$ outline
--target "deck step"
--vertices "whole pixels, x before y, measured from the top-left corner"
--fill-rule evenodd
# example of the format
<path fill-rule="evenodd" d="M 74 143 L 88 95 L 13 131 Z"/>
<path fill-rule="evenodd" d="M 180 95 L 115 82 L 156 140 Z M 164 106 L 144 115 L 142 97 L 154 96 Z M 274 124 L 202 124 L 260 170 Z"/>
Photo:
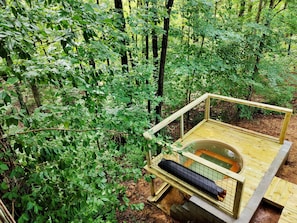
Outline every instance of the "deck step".
<path fill-rule="evenodd" d="M 296 185 L 280 178 L 278 177 L 274 177 L 271 183 L 264 196 L 264 199 L 268 202 L 275 206 L 282 208 L 285 207 L 286 204 L 288 200 L 294 193 L 294 188 L 296 191 Z"/>
<path fill-rule="evenodd" d="M 293 223 L 297 222 L 297 201 L 296 203 L 297 197 L 297 185 L 277 177 L 274 177 L 269 187 L 264 196 L 264 200 L 270 203 L 275 206 L 283 209 L 279 220 L 278 223 Z"/>
<path fill-rule="evenodd" d="M 288 200 L 283 210 L 279 220 L 278 223 L 293 223 L 297 222 L 297 193 L 295 192 Z M 295 190 L 297 190 L 297 185 L 294 185 Z"/>

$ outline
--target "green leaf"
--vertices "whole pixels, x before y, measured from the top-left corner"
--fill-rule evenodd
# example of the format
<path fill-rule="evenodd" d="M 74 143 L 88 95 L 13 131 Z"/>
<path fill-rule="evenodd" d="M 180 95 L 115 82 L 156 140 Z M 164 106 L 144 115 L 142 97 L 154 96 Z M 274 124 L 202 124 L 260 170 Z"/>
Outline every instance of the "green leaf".
<path fill-rule="evenodd" d="M 1 91 L 0 94 L 0 99 L 1 99 L 6 103 L 11 103 L 11 98 L 9 94 L 5 91 Z"/>
<path fill-rule="evenodd" d="M 6 171 L 10 169 L 9 168 L 5 163 L 1 162 L 0 163 L 0 174 L 1 174 Z"/>
<path fill-rule="evenodd" d="M 37 214 L 38 214 L 39 210 L 42 210 L 42 208 L 38 205 L 35 203 L 34 208 L 34 213 Z"/>
<path fill-rule="evenodd" d="M 0 38 L 5 38 L 7 35 L 5 32 L 0 32 Z"/>
<path fill-rule="evenodd" d="M 12 77 L 8 78 L 9 79 L 5 82 L 8 84 L 11 84 L 12 85 L 18 82 L 19 79 L 16 77 Z"/>
<path fill-rule="evenodd" d="M 65 121 L 63 124 L 65 129 L 69 129 L 70 123 L 69 121 Z"/>
<path fill-rule="evenodd" d="M 134 210 L 140 211 L 143 210 L 144 206 L 144 203 L 140 203 L 136 204 L 131 204 L 131 209 Z"/>
<path fill-rule="evenodd" d="M 19 166 L 17 166 L 11 171 L 10 176 L 11 177 L 16 177 L 17 178 L 23 175 L 24 173 L 24 169 Z"/>
<path fill-rule="evenodd" d="M 28 222 L 30 219 L 28 214 L 27 213 L 23 213 L 25 214 L 22 214 L 20 218 L 18 220 L 19 223 Z"/>
<path fill-rule="evenodd" d="M 25 75 L 25 76 L 30 79 L 31 77 L 33 79 L 34 78 L 40 75 L 39 74 L 39 73 L 35 71 L 29 71 L 23 74 Z"/>
<path fill-rule="evenodd" d="M 0 190 L 7 190 L 9 188 L 6 182 L 3 181 L 0 185 Z"/>
<path fill-rule="evenodd" d="M 9 126 L 10 125 L 17 125 L 18 124 L 18 120 L 16 118 L 12 117 L 11 117 L 6 120 L 6 124 Z"/>
<path fill-rule="evenodd" d="M 27 210 L 31 210 L 34 206 L 34 203 L 30 201 L 28 202 L 27 203 Z"/>

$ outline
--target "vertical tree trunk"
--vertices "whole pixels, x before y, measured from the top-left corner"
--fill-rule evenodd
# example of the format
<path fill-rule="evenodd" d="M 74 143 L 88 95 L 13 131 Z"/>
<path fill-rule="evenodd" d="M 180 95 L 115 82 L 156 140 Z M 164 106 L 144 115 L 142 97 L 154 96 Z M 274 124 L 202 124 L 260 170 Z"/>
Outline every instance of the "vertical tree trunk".
<path fill-rule="evenodd" d="M 168 0 L 166 6 L 167 11 L 168 15 L 165 19 L 164 17 L 164 33 L 162 39 L 162 45 L 160 61 L 159 72 L 158 83 L 157 96 L 159 97 L 163 97 L 164 80 L 164 76 L 166 59 L 167 50 L 168 40 L 170 20 L 170 17 L 171 9 L 173 5 L 173 0 Z M 157 124 L 159 122 L 162 115 L 162 102 L 161 102 L 157 105 L 156 110 L 156 120 Z"/>
<path fill-rule="evenodd" d="M 135 61 L 134 61 L 132 52 L 129 48 L 128 53 L 131 64 L 131 66 L 133 69 L 136 65 Z M 138 40 L 137 35 L 136 33 L 135 36 L 132 32 L 131 35 L 132 40 L 136 45 L 136 49 L 137 47 L 137 41 L 138 43 L 137 38 Z M 131 0 L 128 0 L 129 12 L 130 16 L 132 13 L 132 11 Z M 137 7 L 139 6 L 137 3 Z"/>
<path fill-rule="evenodd" d="M 262 52 L 264 48 L 264 36 L 263 37 L 260 41 L 258 50 L 255 55 L 255 62 L 253 70 L 252 79 L 253 81 L 257 75 L 258 75 L 259 71 L 260 57 L 261 59 Z M 258 9 L 255 20 L 255 21 L 258 25 L 260 22 L 261 14 L 263 7 L 263 0 L 260 0 L 259 2 Z M 247 100 L 251 100 L 254 90 L 254 88 L 252 84 L 250 84 L 248 88 L 248 93 L 246 98 Z"/>
<path fill-rule="evenodd" d="M 214 15 L 215 18 L 217 16 L 217 12 L 219 1 L 215 1 Z"/>
<path fill-rule="evenodd" d="M 159 65 L 158 56 L 158 36 L 157 36 L 155 28 L 153 28 L 152 33 L 152 46 L 153 62 L 154 66 L 153 75 L 153 79 L 157 81 L 158 63 Z M 153 15 L 154 25 L 157 26 L 157 23 L 158 17 L 157 17 L 155 9 L 153 10 L 154 16 Z"/>
<path fill-rule="evenodd" d="M 156 69 L 155 69 L 157 72 L 158 68 L 158 38 L 154 29 L 152 32 L 152 47 L 153 55 L 154 65 Z"/>
<path fill-rule="evenodd" d="M 263 33 L 259 43 L 258 52 L 257 51 L 255 57 L 256 55 L 255 63 L 254 67 L 253 74 L 252 78 L 255 79 L 259 74 L 259 67 L 262 55 L 264 50 L 266 46 L 265 42 L 266 42 L 267 35 L 264 33 Z M 271 13 L 269 13 L 267 14 L 264 22 L 264 26 L 267 28 L 271 27 L 270 26 L 271 20 L 272 18 L 272 10 L 276 7 L 275 2 L 274 0 L 270 0 L 269 3 L 269 10 Z M 256 17 L 256 23 L 260 23 L 261 14 L 263 7 L 264 9 L 263 0 L 260 0 L 259 5 L 258 11 Z M 252 96 L 253 92 L 253 86 L 251 85 L 250 84 L 249 89 L 248 100 L 250 100 Z M 285 10 L 286 6 L 286 4 L 284 7 Z M 276 3 L 277 4 L 280 2 Z"/>
<path fill-rule="evenodd" d="M 253 1 L 250 1 L 248 5 L 248 13 L 251 13 L 253 8 Z"/>
<path fill-rule="evenodd" d="M 25 110 L 28 115 L 30 114 L 27 106 L 23 99 L 23 96 L 19 86 L 19 83 L 15 83 L 14 85 L 18 99 L 19 103 L 21 108 Z M 1 51 L 3 57 L 7 60 L 6 61 L 7 66 L 11 68 L 13 66 L 13 62 L 12 59 L 8 53 L 3 49 L 2 53 Z M 0 43 L 1 45 L 1 41 Z"/>
<path fill-rule="evenodd" d="M 41 104 L 41 99 L 39 90 L 35 82 L 35 79 L 31 84 L 31 89 L 35 102 L 37 107 L 39 107 L 43 104 Z"/>
<path fill-rule="evenodd" d="M 256 16 L 255 22 L 258 23 L 260 22 L 261 13 L 263 8 L 263 0 L 261 0 L 259 1 L 258 10 Z"/>
<path fill-rule="evenodd" d="M 14 86 L 16 91 L 19 103 L 21 108 L 25 110 L 27 115 L 31 115 L 30 114 L 29 110 L 23 98 L 23 96 L 19 86 L 17 82 Z"/>
<path fill-rule="evenodd" d="M 145 38 L 145 45 L 144 52 L 147 63 L 149 62 L 149 37 L 148 33 L 146 33 Z M 147 104 L 147 110 L 150 115 L 151 112 L 151 101 L 152 100 L 148 99 Z M 147 0 L 145 3 L 146 11 L 147 15 L 149 13 L 148 8 L 149 8 L 149 4 Z M 149 79 L 150 78 L 146 79 L 146 85 L 149 85 L 150 83 Z M 137 5 L 141 5 L 142 3 L 139 1 L 137 1 Z M 145 21 L 148 22 L 148 21 L 149 20 Z"/>
<path fill-rule="evenodd" d="M 155 28 L 153 28 L 152 33 L 152 49 L 154 65 L 155 69 L 154 76 L 157 80 L 157 74 L 156 74 L 158 70 L 158 62 L 159 64 L 158 57 L 158 36 L 157 36 Z M 154 25 L 157 26 L 158 16 L 156 10 L 157 9 L 153 9 L 154 16 L 153 14 Z"/>
<path fill-rule="evenodd" d="M 114 0 L 115 9 L 119 16 L 121 21 L 120 27 L 120 31 L 124 33 L 125 33 L 125 20 L 123 11 L 123 7 L 122 0 Z M 121 56 L 121 62 L 123 71 L 129 72 L 128 71 L 128 58 L 126 49 L 122 49 L 120 52 Z M 122 41 L 123 48 L 127 47 L 126 46 L 126 41 L 124 38 Z"/>
<path fill-rule="evenodd" d="M 16 182 L 14 178 L 10 177 L 9 176 L 12 171 L 16 166 L 16 164 L 15 159 L 16 161 L 15 151 L 11 145 L 9 140 L 10 139 L 5 137 L 5 133 L 1 125 L 0 126 L 0 145 L 1 161 L 5 161 L 8 165 L 9 171 L 6 171 L 6 173 L 2 173 L 1 176 L 1 177 L 5 178 L 10 182 L 6 182 L 7 184 L 10 188 L 9 190 L 15 186 L 15 182 Z M 15 216 L 15 208 L 14 204 L 15 202 L 15 198 L 11 200 L 8 200 L 7 198 L 6 203 L 7 205 L 11 206 L 11 209 L 10 210 L 13 217 Z"/>
<path fill-rule="evenodd" d="M 244 15 L 246 2 L 245 0 L 240 0 L 239 12 L 238 16 L 241 17 Z"/>
<path fill-rule="evenodd" d="M 146 35 L 145 40 L 145 56 L 148 63 L 149 57 L 149 37 L 150 36 Z M 148 99 L 147 104 L 147 109 L 148 113 L 151 113 L 151 101 L 152 100 Z M 150 82 L 147 78 L 146 83 L 148 86 L 150 83 Z"/>
<path fill-rule="evenodd" d="M 291 50 L 292 38 L 293 34 L 291 33 L 290 32 L 289 39 L 288 47 L 287 51 L 287 55 L 290 55 L 291 54 Z"/>

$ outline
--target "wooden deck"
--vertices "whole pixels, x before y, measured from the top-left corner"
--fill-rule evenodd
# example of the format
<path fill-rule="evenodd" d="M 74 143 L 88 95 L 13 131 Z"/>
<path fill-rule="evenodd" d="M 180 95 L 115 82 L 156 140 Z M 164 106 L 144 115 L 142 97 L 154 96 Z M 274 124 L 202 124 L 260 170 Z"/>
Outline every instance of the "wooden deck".
<path fill-rule="evenodd" d="M 278 184 L 274 177 L 281 166 L 287 159 L 292 143 L 285 140 L 285 136 L 289 121 L 292 113 L 292 109 L 285 108 L 261 103 L 206 93 L 184 107 L 174 113 L 144 133 L 144 137 L 148 140 L 154 139 L 156 133 L 175 120 L 180 119 L 180 139 L 171 145 L 161 140 L 156 140 L 157 143 L 165 148 L 171 147 L 175 150 L 180 150 L 176 147 L 180 146 L 184 147 L 194 141 L 203 139 L 220 141 L 231 146 L 236 149 L 241 156 L 243 161 L 243 167 L 238 174 L 212 163 L 208 162 L 192 153 L 179 151 L 182 155 L 221 173 L 224 173 L 227 179 L 231 178 L 237 181 L 236 192 L 234 190 L 234 201 L 233 210 L 228 209 L 227 213 L 219 204 L 211 202 L 207 199 L 195 188 L 193 188 L 174 176 L 170 176 L 167 172 L 160 169 L 156 163 L 161 160 L 162 155 L 153 158 L 150 151 L 148 152 L 146 170 L 151 173 L 162 179 L 168 184 L 186 193 L 191 196 L 190 201 L 214 216 L 219 220 L 213 222 L 225 222 L 248 223 L 252 217 L 262 200 L 265 196 L 280 206 L 284 205 L 282 216 L 279 222 L 296 222 L 296 207 L 295 203 L 297 195 L 293 195 L 289 198 L 280 197 L 277 199 L 272 199 L 279 191 L 276 190 Z M 282 126 L 280 128 L 280 134 L 278 138 L 262 134 L 234 126 L 210 118 L 211 104 L 213 100 L 219 100 L 248 106 L 281 113 L 284 115 Z M 184 122 L 184 114 L 199 105 L 204 107 L 204 120 L 199 123 L 192 129 L 185 133 Z M 151 201 L 154 202 L 162 197 L 168 187 L 164 187 L 156 193 L 152 179 L 151 188 Z M 276 185 L 275 190 L 268 185 Z M 291 188 L 288 183 L 286 188 Z"/>
<path fill-rule="evenodd" d="M 278 222 L 281 223 L 295 223 L 297 220 L 297 192 L 296 194 L 297 189 L 297 185 L 277 177 L 274 177 L 268 189 L 265 194 L 264 199 L 265 201 L 270 203 L 274 206 L 278 207 L 282 209 L 282 212 L 280 218 Z"/>
<path fill-rule="evenodd" d="M 273 178 L 280 167 L 287 158 L 291 143 L 286 142 L 285 151 L 281 151 L 285 144 L 280 144 L 277 138 L 264 135 L 212 120 L 209 120 L 201 123 L 184 135 L 183 139 L 178 140 L 175 144 L 185 146 L 193 141 L 201 139 L 214 139 L 230 145 L 235 148 L 242 157 L 243 161 L 243 167 L 240 173 L 245 179 L 239 211 L 239 218 L 234 220 L 231 216 L 226 216 L 219 211 L 216 215 L 227 222 L 249 222 L 260 203 Z M 161 178 L 165 175 L 161 169 L 156 171 L 150 168 L 146 167 L 147 170 Z M 177 179 L 168 182 L 168 178 L 164 177 L 163 180 L 165 180 L 174 187 L 181 188 L 176 184 L 181 184 Z M 197 197 L 191 199 L 192 202 L 205 207 L 207 204 L 201 204 Z M 195 196 L 196 192 L 194 188 L 193 190 L 183 190 L 191 196 Z M 286 214 L 290 219 L 291 212 Z M 213 213 L 214 210 L 210 209 Z"/>
<path fill-rule="evenodd" d="M 230 145 L 235 148 L 241 155 L 243 159 L 243 167 L 239 175 L 245 176 L 245 181 L 240 208 L 240 212 L 243 210 L 259 185 L 263 177 L 270 167 L 273 161 L 276 157 L 282 145 L 277 140 L 270 137 L 263 136 L 259 136 L 259 134 L 254 134 L 249 131 L 245 131 L 242 129 L 209 120 L 198 126 L 185 135 L 183 139 L 178 141 L 181 145 L 186 145 L 198 139 L 213 139 L 221 141 Z M 267 188 L 268 186 L 270 182 L 267 182 Z"/>

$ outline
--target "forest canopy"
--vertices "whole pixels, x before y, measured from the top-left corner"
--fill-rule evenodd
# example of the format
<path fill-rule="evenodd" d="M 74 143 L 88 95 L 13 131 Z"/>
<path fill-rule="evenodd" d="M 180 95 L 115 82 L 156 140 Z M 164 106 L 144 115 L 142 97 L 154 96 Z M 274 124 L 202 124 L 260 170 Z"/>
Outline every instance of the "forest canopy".
<path fill-rule="evenodd" d="M 116 212 L 123 211 L 128 208 L 141 209 L 143 204 L 130 204 L 122 183 L 128 180 L 136 180 L 143 176 L 141 169 L 144 164 L 146 150 L 149 146 L 141 134 L 152 125 L 205 92 L 209 92 L 251 100 L 257 96 L 264 102 L 288 107 L 295 93 L 297 54 L 297 0 L 174 0 L 159 1 L 147 0 L 0 0 L 0 192 L 2 199 L 18 222 L 116 222 Z M 249 113 L 242 112 L 239 117 L 248 117 Z"/>

